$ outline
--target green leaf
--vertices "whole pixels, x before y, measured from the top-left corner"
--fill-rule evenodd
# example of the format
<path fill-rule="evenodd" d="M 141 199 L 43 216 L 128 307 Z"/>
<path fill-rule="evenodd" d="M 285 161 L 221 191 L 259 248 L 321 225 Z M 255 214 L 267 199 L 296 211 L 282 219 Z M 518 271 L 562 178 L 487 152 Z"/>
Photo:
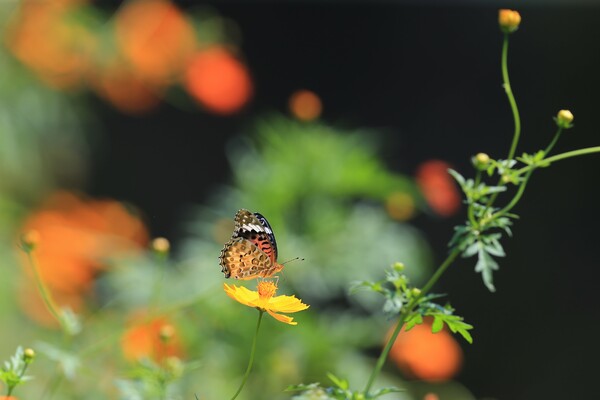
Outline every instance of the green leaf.
<path fill-rule="evenodd" d="M 456 171 L 452 169 L 448 169 L 448 173 L 455 179 L 460 186 L 464 188 L 465 184 L 465 178 L 460 174 Z"/>
<path fill-rule="evenodd" d="M 444 325 L 444 321 L 441 317 L 440 319 L 440 315 L 435 315 L 434 318 L 434 320 L 432 324 L 432 333 L 436 333 L 442 330 Z"/>
<path fill-rule="evenodd" d="M 349 388 L 349 383 L 346 379 L 342 379 L 337 377 L 331 373 L 328 372 L 326 375 L 335 385 L 341 389 L 346 390 L 350 389 Z"/>
<path fill-rule="evenodd" d="M 485 250 L 486 249 L 481 249 L 478 254 L 478 261 L 475 267 L 475 271 L 482 273 L 482 277 L 485 285 L 491 292 L 495 292 L 495 287 L 493 283 L 493 271 L 499 269 L 498 265 L 495 261 Z"/>
<path fill-rule="evenodd" d="M 382 396 L 386 394 L 393 393 L 402 392 L 406 390 L 394 387 L 385 387 L 387 388 L 382 388 L 372 392 L 370 398 L 376 398 Z"/>
<path fill-rule="evenodd" d="M 405 331 L 408 331 L 418 324 L 422 324 L 423 323 L 423 319 L 422 315 L 417 313 L 413 313 L 406 318 L 405 323 L 405 328 L 404 326 Z"/>

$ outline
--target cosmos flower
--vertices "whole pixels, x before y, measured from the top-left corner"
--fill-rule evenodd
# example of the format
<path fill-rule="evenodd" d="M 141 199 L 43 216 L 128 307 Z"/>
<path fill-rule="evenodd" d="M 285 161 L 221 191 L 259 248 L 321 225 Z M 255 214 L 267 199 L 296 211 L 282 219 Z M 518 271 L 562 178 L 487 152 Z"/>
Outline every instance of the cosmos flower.
<path fill-rule="evenodd" d="M 297 322 L 293 322 L 293 318 L 279 313 L 295 313 L 306 309 L 310 306 L 305 304 L 300 300 L 294 296 L 279 295 L 281 296 L 274 296 L 278 287 L 273 281 L 259 281 L 257 291 L 252 291 L 244 287 L 224 284 L 224 289 L 227 295 L 241 304 L 261 310 L 266 312 L 278 321 L 291 325 L 297 325 Z"/>

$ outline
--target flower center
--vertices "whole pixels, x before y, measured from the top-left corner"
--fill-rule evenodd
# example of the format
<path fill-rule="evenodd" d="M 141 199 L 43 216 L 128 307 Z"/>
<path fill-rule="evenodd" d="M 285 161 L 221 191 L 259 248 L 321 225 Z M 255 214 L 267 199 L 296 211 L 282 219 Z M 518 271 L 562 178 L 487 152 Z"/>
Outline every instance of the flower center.
<path fill-rule="evenodd" d="M 261 299 L 265 299 L 267 300 L 271 298 L 275 293 L 277 289 L 277 287 L 275 283 L 270 281 L 262 281 L 258 283 L 258 290 L 259 296 Z"/>

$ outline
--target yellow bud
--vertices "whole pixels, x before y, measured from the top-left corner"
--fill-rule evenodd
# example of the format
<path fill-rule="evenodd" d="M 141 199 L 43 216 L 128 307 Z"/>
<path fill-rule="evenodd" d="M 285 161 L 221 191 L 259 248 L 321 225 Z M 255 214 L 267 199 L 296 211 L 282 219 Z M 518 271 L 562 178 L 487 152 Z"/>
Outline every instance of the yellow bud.
<path fill-rule="evenodd" d="M 28 348 L 24 350 L 23 357 L 24 361 L 28 363 L 32 361 L 35 356 L 35 352 L 33 349 L 29 348 Z"/>
<path fill-rule="evenodd" d="M 421 294 L 421 290 L 417 288 L 412 288 L 411 291 L 412 295 L 415 297 L 420 295 Z"/>
<path fill-rule="evenodd" d="M 557 125 L 561 128 L 567 129 L 572 127 L 572 122 L 574 118 L 573 114 L 568 110 L 562 110 L 559 111 L 555 119 Z"/>
<path fill-rule="evenodd" d="M 479 170 L 485 170 L 488 166 L 490 161 L 490 157 L 487 154 L 483 153 L 479 153 L 472 158 L 472 162 L 476 169 Z"/>
<path fill-rule="evenodd" d="M 161 326 L 159 333 L 160 340 L 166 343 L 167 342 L 172 339 L 175 334 L 175 329 L 172 325 L 168 324 Z"/>
<path fill-rule="evenodd" d="M 499 12 L 499 19 L 498 19 L 501 30 L 506 33 L 511 33 L 517 30 L 519 26 L 521 21 L 521 17 L 519 12 L 513 10 L 507 9 L 500 9 Z"/>
<path fill-rule="evenodd" d="M 164 254 L 168 253 L 170 249 L 170 245 L 169 241 L 165 238 L 161 237 L 156 237 L 152 242 L 152 246 L 153 250 L 159 253 Z"/>
<path fill-rule="evenodd" d="M 33 251 L 35 248 L 39 243 L 41 237 L 38 231 L 36 230 L 30 230 L 21 236 L 21 243 L 23 248 L 26 252 Z"/>

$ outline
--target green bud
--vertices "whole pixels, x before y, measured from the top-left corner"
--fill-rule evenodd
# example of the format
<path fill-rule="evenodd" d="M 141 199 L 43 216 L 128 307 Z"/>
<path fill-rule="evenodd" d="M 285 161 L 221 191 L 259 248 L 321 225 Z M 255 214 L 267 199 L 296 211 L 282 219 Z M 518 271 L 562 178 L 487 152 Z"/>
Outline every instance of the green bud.
<path fill-rule="evenodd" d="M 405 266 L 404 264 L 400 262 L 397 262 L 392 265 L 392 267 L 393 269 L 398 272 L 402 272 L 405 268 Z"/>

